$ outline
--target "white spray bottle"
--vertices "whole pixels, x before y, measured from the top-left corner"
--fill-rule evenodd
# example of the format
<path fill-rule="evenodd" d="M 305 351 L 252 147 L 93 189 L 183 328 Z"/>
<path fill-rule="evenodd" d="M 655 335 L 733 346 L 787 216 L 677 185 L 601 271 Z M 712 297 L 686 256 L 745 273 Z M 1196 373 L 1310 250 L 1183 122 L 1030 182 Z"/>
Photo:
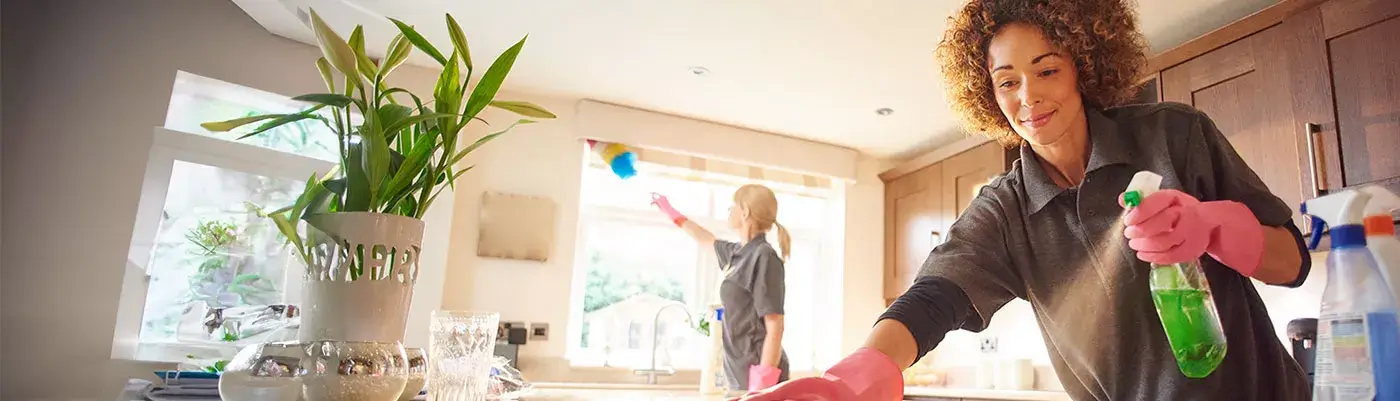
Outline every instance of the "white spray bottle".
<path fill-rule="evenodd" d="M 1396 304 L 1376 265 L 1376 261 L 1369 250 L 1362 222 L 1365 208 L 1372 195 L 1365 192 L 1350 190 L 1303 202 L 1302 212 L 1313 218 L 1313 230 L 1316 234 L 1329 225 L 1333 248 L 1327 258 L 1328 281 L 1322 296 L 1316 350 L 1314 401 L 1350 400 L 1400 401 L 1400 370 L 1400 330 L 1397 326 Z M 1315 248 L 1320 235 L 1315 234 L 1311 246 Z"/>
<path fill-rule="evenodd" d="M 1367 203 L 1363 224 L 1367 241 L 1367 246 L 1376 260 L 1379 269 L 1394 297 L 1400 298 L 1400 238 L 1396 237 L 1393 212 L 1400 208 L 1400 197 L 1382 187 L 1376 186 L 1366 186 L 1358 189 L 1372 196 Z"/>

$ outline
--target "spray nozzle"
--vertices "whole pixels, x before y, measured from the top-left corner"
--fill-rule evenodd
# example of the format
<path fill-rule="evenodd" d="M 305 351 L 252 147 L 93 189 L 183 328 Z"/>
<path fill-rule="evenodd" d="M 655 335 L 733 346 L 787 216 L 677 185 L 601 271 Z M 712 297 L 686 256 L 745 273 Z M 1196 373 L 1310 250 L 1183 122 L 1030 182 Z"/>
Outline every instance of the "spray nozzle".
<path fill-rule="evenodd" d="M 1354 190 L 1349 190 L 1316 198 L 1303 202 L 1300 209 L 1301 213 L 1310 217 L 1312 224 L 1312 235 L 1308 245 L 1309 249 L 1315 250 L 1319 244 L 1324 230 L 1329 227 L 1333 237 L 1333 248 L 1358 246 L 1365 246 L 1365 237 L 1362 223 L 1366 206 L 1372 195 L 1366 192 Z"/>
<path fill-rule="evenodd" d="M 1163 178 L 1159 175 L 1149 171 L 1141 171 L 1135 174 L 1133 178 L 1127 186 L 1123 195 L 1123 202 L 1126 207 L 1136 207 L 1140 205 L 1142 200 L 1159 190 L 1162 179 Z"/>

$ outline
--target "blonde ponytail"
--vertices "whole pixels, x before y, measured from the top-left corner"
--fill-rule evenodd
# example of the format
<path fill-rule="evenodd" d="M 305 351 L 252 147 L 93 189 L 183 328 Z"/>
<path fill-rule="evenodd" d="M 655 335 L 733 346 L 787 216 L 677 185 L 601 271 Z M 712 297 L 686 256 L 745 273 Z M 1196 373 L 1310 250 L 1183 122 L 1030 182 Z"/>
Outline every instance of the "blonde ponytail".
<path fill-rule="evenodd" d="M 787 229 L 782 225 L 775 221 L 773 224 L 777 231 L 778 243 L 780 249 L 780 253 L 784 261 L 788 260 L 790 256 L 790 250 L 791 238 Z"/>

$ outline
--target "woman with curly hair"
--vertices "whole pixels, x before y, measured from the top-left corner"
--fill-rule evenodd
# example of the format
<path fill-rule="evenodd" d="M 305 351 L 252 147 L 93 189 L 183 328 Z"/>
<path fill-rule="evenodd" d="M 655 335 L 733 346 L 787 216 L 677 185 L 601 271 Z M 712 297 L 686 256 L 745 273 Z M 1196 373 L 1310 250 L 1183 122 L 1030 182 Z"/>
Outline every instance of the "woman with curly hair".
<path fill-rule="evenodd" d="M 1021 157 L 1008 173 L 986 185 L 948 232 L 947 241 L 931 252 L 914 284 L 880 318 L 864 346 L 819 377 L 799 379 L 744 398 L 748 400 L 900 400 L 904 389 L 900 371 L 928 353 L 952 330 L 983 331 L 995 312 L 1014 297 L 1031 302 L 1056 372 L 1067 393 L 1075 400 L 1229 400 L 1291 401 L 1311 398 L 1305 375 L 1283 347 L 1251 278 L 1271 285 L 1300 286 L 1311 266 L 1289 207 L 1269 191 L 1204 113 L 1183 104 L 1128 105 L 1145 59 L 1143 42 L 1127 0 L 973 0 L 955 14 L 937 50 L 952 104 L 970 129 L 1020 149 Z M 1148 263 L 1174 263 L 1200 260 L 1212 288 L 1229 349 L 1219 367 L 1205 378 L 1187 378 L 1178 367 L 1154 307 L 1148 284 Z M 1146 170 L 1164 176 L 1163 188 L 1124 215 L 1119 196 L 1135 173 Z"/>

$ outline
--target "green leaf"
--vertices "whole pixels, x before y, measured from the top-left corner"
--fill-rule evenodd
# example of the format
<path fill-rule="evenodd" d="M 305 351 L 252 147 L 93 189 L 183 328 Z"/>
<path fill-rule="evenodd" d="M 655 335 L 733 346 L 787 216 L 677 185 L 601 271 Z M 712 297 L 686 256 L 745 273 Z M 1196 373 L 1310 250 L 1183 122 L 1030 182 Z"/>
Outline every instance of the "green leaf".
<path fill-rule="evenodd" d="M 527 36 L 505 51 L 496 59 L 483 75 L 469 98 L 464 115 L 468 117 L 474 117 L 488 105 L 494 98 L 507 76 L 525 43 Z"/>
<path fill-rule="evenodd" d="M 325 57 L 320 57 L 316 62 L 316 66 L 329 92 L 336 92 L 333 75 L 330 66 Z"/>
<path fill-rule="evenodd" d="M 356 57 L 349 44 L 328 26 L 312 8 L 310 13 L 313 30 L 317 38 L 317 42 L 329 64 L 349 78 L 359 76 Z"/>
<path fill-rule="evenodd" d="M 541 107 L 528 102 L 514 101 L 491 101 L 488 105 L 494 107 L 528 117 L 544 119 L 552 119 L 557 117 L 557 116 Z"/>
<path fill-rule="evenodd" d="M 353 52 L 354 51 L 358 54 L 363 53 L 365 48 L 365 43 L 363 31 L 363 26 L 357 26 L 353 29 L 352 33 L 348 39 L 348 44 Z"/>
<path fill-rule="evenodd" d="M 325 181 L 323 184 L 328 190 L 335 194 L 342 195 L 344 194 L 347 186 L 347 178 L 344 177 Z"/>
<path fill-rule="evenodd" d="M 341 212 L 365 212 L 370 211 L 372 201 L 370 187 L 370 180 L 363 161 L 365 159 L 363 142 L 349 145 L 348 159 L 345 163 L 346 171 L 346 187 L 342 194 L 344 206 Z"/>
<path fill-rule="evenodd" d="M 394 206 L 389 202 L 399 197 L 400 193 L 409 187 L 413 179 L 419 175 L 433 155 L 435 147 L 425 144 L 414 148 L 386 186 L 380 197 L 387 207 Z"/>
<path fill-rule="evenodd" d="M 460 70 L 456 61 L 459 56 L 455 51 L 440 74 L 434 89 L 434 95 L 436 111 L 440 113 L 446 113 L 457 114 L 461 108 L 461 89 Z"/>
<path fill-rule="evenodd" d="M 318 105 L 309 109 L 293 114 L 283 115 L 266 122 L 251 132 L 236 139 L 240 140 L 263 133 L 289 123 L 307 119 L 315 119 L 324 121 L 324 118 L 314 113 L 324 106 Z"/>
<path fill-rule="evenodd" d="M 389 126 L 385 130 L 385 132 L 396 132 L 408 127 L 408 126 L 429 120 L 447 117 L 455 117 L 455 114 L 443 113 L 425 113 L 411 116 L 400 120 L 394 124 Z"/>
<path fill-rule="evenodd" d="M 302 219 L 309 215 L 329 213 L 333 199 L 336 194 L 322 183 L 316 183 L 317 188 L 309 199 L 306 201 L 301 210 L 294 214 L 292 218 Z"/>
<path fill-rule="evenodd" d="M 306 181 L 303 191 L 298 197 L 291 207 L 290 214 L 290 218 L 294 219 L 298 219 L 302 217 L 306 208 L 317 199 L 318 193 L 325 191 L 324 187 L 317 178 L 316 174 L 313 173 L 310 178 Z"/>
<path fill-rule="evenodd" d="M 200 124 L 201 127 L 212 132 L 227 132 L 244 125 L 264 120 L 284 117 L 288 114 L 267 114 L 263 115 L 251 116 L 216 122 L 207 122 Z"/>
<path fill-rule="evenodd" d="M 394 104 L 384 104 L 378 109 L 378 113 L 380 124 L 390 126 L 408 117 L 412 114 L 413 109 L 406 106 Z M 386 141 L 392 143 L 397 135 L 398 131 L 386 131 L 385 130 Z"/>
<path fill-rule="evenodd" d="M 419 110 L 424 109 L 423 104 L 421 100 L 417 95 L 402 88 L 396 88 L 398 87 L 385 90 L 379 94 L 379 99 L 388 98 L 392 98 L 392 95 L 398 93 L 403 93 L 408 94 L 414 101 Z"/>
<path fill-rule="evenodd" d="M 382 62 L 379 73 L 379 79 L 382 80 L 405 61 L 411 53 L 412 45 L 401 32 L 391 40 L 387 50 L 386 57 Z"/>
<path fill-rule="evenodd" d="M 439 62 L 440 64 L 445 66 L 448 60 L 429 42 L 411 26 L 394 18 L 389 19 L 397 26 L 400 31 L 413 45 Z"/>
<path fill-rule="evenodd" d="M 269 216 L 274 222 L 278 229 L 287 241 L 308 264 L 311 262 L 298 232 L 296 223 L 288 219 L 286 215 L 282 214 L 271 214 Z"/>
<path fill-rule="evenodd" d="M 473 67 L 467 40 L 460 26 L 450 13 L 446 17 L 448 27 L 448 31 L 455 50 L 459 54 L 469 72 Z"/>
<path fill-rule="evenodd" d="M 335 107 L 346 107 L 355 100 L 345 95 L 330 93 L 318 93 L 314 94 L 305 94 L 291 98 L 294 100 L 309 102 Z"/>
<path fill-rule="evenodd" d="M 372 80 L 378 76 L 376 65 L 367 57 L 365 42 L 362 26 L 356 26 L 352 33 L 348 43 L 356 58 L 357 67 L 360 73 L 367 79 Z"/>

